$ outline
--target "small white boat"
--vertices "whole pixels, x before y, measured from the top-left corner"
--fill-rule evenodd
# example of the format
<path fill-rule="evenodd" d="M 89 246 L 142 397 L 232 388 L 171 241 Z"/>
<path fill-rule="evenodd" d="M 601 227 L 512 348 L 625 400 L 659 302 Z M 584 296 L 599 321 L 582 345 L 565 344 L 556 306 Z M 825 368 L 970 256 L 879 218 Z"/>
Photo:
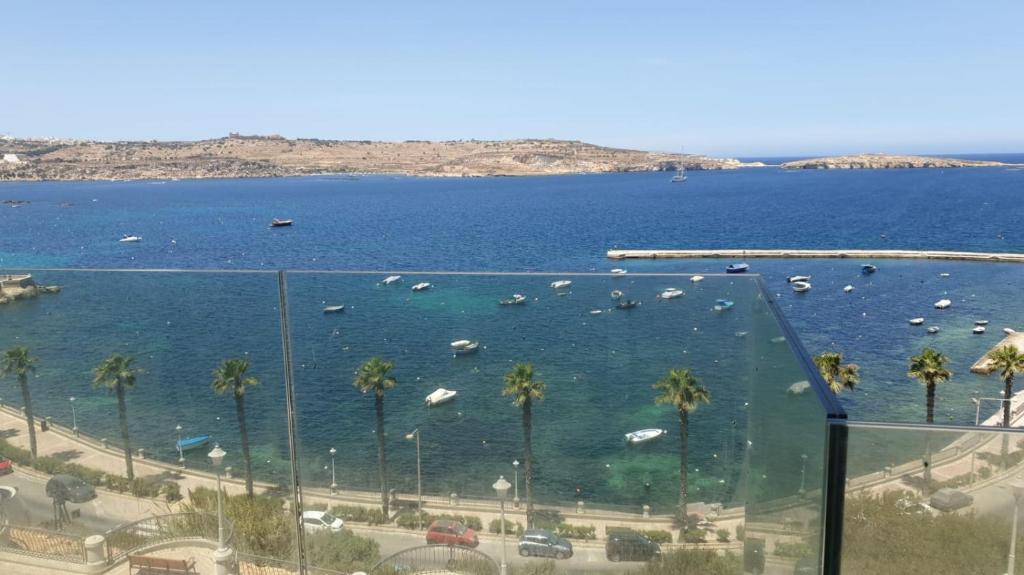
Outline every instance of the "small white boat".
<path fill-rule="evenodd" d="M 782 343 L 786 341 L 786 338 L 783 336 L 777 336 L 770 339 L 771 344 L 772 343 Z"/>
<path fill-rule="evenodd" d="M 949 277 L 950 275 L 951 274 L 947 273 L 944 272 L 939 274 L 940 277 Z"/>
<path fill-rule="evenodd" d="M 118 241 L 122 243 L 133 243 L 141 241 L 142 237 L 128 234 L 124 234 Z"/>
<path fill-rule="evenodd" d="M 937 326 L 931 326 L 927 328 L 927 333 L 932 334 L 937 334 L 940 330 L 941 329 Z"/>
<path fill-rule="evenodd" d="M 846 285 L 845 287 L 844 285 L 843 292 L 845 293 L 849 293 L 853 291 L 854 291 L 854 286 L 850 285 Z"/>
<path fill-rule="evenodd" d="M 572 281 L 568 280 L 558 280 L 551 283 L 549 286 L 555 289 L 562 289 L 567 288 L 572 285 Z"/>
<path fill-rule="evenodd" d="M 336 305 L 332 306 L 328 306 L 323 308 L 323 314 L 342 313 L 345 309 L 345 305 Z"/>
<path fill-rule="evenodd" d="M 270 227 L 288 227 L 293 225 L 293 220 L 289 219 L 282 219 L 274 218 L 271 222 Z"/>
<path fill-rule="evenodd" d="M 812 287 L 810 283 L 805 281 L 797 281 L 792 283 L 792 288 L 794 292 L 799 293 L 803 293 L 809 291 Z"/>
<path fill-rule="evenodd" d="M 425 397 L 425 402 L 427 406 L 435 406 L 452 400 L 456 397 L 457 393 L 456 391 L 443 388 L 439 388 Z"/>
<path fill-rule="evenodd" d="M 667 431 L 663 429 L 644 429 L 627 433 L 625 435 L 626 441 L 631 444 L 638 444 L 650 441 L 666 435 Z"/>
<path fill-rule="evenodd" d="M 453 351 L 456 355 L 463 355 L 476 352 L 479 348 L 479 342 L 468 340 L 458 340 L 451 343 L 450 346 Z"/>
<path fill-rule="evenodd" d="M 394 283 L 399 281 L 402 277 L 399 275 L 391 275 L 393 276 L 389 276 L 381 282 L 385 285 L 390 285 Z"/>
<path fill-rule="evenodd" d="M 618 290 L 614 290 L 610 293 L 610 297 L 614 300 L 617 300 L 621 298 L 624 294 L 622 291 Z"/>
<path fill-rule="evenodd" d="M 942 299 L 934 303 L 934 307 L 937 309 L 944 309 L 949 308 L 952 304 L 951 300 L 947 299 Z"/>
<path fill-rule="evenodd" d="M 598 315 L 604 312 L 600 309 L 594 309 L 589 312 L 591 316 L 592 315 Z"/>
<path fill-rule="evenodd" d="M 513 294 L 512 298 L 499 300 L 499 305 L 520 305 L 526 303 L 527 299 L 525 295 L 519 294 Z"/>
<path fill-rule="evenodd" d="M 973 325 L 980 326 L 986 326 L 990 323 L 989 320 L 976 320 Z"/>
<path fill-rule="evenodd" d="M 660 299 L 671 299 L 679 297 L 685 294 L 683 291 L 676 288 L 668 288 L 659 294 Z"/>
<path fill-rule="evenodd" d="M 787 283 L 808 282 L 812 277 L 808 275 L 795 275 L 787 277 Z"/>
<path fill-rule="evenodd" d="M 416 291 L 416 292 L 425 290 L 431 288 L 433 284 L 426 282 L 422 282 L 415 285 L 411 287 L 412 291 Z"/>
<path fill-rule="evenodd" d="M 619 268 L 615 268 L 610 270 L 610 273 L 614 275 L 624 275 L 628 272 L 627 271 L 626 269 Z"/>
<path fill-rule="evenodd" d="M 699 275 L 695 275 L 690 278 L 691 283 L 697 283 L 702 281 L 705 279 L 704 276 Z"/>
<path fill-rule="evenodd" d="M 921 317 L 916 317 L 918 318 L 913 318 L 909 320 L 910 325 L 921 325 L 925 322 L 925 318 Z"/>
<path fill-rule="evenodd" d="M 807 391 L 810 387 L 810 383 L 806 380 L 802 380 L 793 384 L 787 388 L 787 393 L 794 395 L 799 395 Z"/>
<path fill-rule="evenodd" d="M 1013 328 L 1005 327 L 1007 328 L 1003 328 L 1003 332 L 1008 335 L 1011 335 L 1017 333 L 1016 330 L 1012 329 Z"/>
<path fill-rule="evenodd" d="M 981 325 L 976 325 L 971 331 L 975 334 L 983 334 L 987 331 L 985 327 Z"/>

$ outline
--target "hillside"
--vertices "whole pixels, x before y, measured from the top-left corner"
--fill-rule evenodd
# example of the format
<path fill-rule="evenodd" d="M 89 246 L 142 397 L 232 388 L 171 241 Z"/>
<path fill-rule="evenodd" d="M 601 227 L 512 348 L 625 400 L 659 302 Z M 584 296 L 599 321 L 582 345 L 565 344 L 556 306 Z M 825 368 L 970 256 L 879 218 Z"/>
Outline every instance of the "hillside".
<path fill-rule="evenodd" d="M 857 155 L 826 157 L 795 161 L 782 164 L 783 169 L 884 169 L 907 168 L 948 168 L 971 167 L 991 167 L 1007 165 L 999 162 L 966 160 L 951 158 L 878 154 L 862 154 Z"/>

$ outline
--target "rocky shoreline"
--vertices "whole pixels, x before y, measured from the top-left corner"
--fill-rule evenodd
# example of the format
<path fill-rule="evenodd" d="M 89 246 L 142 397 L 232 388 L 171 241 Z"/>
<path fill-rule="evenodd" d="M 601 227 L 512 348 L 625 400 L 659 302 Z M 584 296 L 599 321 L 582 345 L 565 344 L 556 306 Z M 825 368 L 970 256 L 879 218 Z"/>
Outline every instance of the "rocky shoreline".
<path fill-rule="evenodd" d="M 31 275 L 0 275 L 0 305 L 9 303 L 19 300 L 35 298 L 43 294 L 53 294 L 60 293 L 62 287 L 58 286 L 40 286 L 36 284 Z"/>
<path fill-rule="evenodd" d="M 816 158 L 789 162 L 782 164 L 782 169 L 895 169 L 918 168 L 951 168 L 974 167 L 996 167 L 1012 165 L 999 162 L 989 161 L 966 160 L 953 158 L 899 155 L 875 154 L 861 154 L 857 155 L 840 156 Z"/>

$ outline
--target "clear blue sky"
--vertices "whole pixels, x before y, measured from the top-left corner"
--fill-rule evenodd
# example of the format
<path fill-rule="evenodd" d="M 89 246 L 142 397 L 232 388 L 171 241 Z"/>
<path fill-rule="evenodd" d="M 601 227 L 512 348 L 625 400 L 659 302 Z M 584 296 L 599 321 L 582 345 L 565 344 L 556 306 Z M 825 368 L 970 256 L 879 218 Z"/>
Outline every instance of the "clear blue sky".
<path fill-rule="evenodd" d="M 255 2 L 46 1 L 6 2 L 0 10 L 0 134 L 108 139 L 200 139 L 235 132 L 345 139 L 496 139 L 533 137 L 577 139 L 607 145 L 727 155 L 780 155 L 875 151 L 932 153 L 1024 151 L 1024 1 L 748 1 L 563 1 Z"/>

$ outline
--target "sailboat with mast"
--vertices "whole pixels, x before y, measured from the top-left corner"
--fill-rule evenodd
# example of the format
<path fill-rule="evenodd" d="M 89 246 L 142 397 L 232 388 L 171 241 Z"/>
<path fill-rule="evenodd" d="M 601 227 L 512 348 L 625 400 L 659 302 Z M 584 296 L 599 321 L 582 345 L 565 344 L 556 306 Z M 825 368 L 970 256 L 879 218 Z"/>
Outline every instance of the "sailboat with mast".
<path fill-rule="evenodd" d="M 671 178 L 671 182 L 676 183 L 680 183 L 685 182 L 687 178 L 685 166 L 681 157 L 676 174 Z M 681 151 L 681 156 L 686 156 Z"/>

